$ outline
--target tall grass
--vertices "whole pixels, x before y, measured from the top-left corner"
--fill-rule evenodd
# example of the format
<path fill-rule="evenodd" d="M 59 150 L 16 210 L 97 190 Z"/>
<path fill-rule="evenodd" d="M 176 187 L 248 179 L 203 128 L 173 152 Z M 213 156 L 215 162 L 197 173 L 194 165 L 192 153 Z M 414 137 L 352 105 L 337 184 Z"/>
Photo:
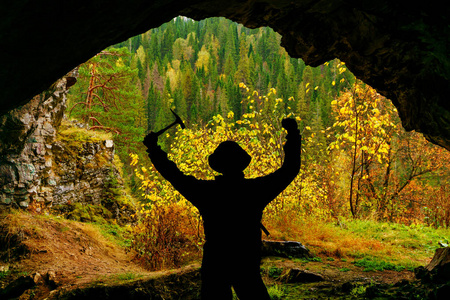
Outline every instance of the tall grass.
<path fill-rule="evenodd" d="M 413 225 L 409 226 L 393 223 L 386 223 L 369 220 L 355 220 L 351 219 L 335 222 L 319 221 L 313 217 L 293 219 L 285 223 L 280 222 L 265 224 L 271 233 L 271 238 L 277 240 L 293 240 L 300 241 L 312 250 L 316 255 L 340 258 L 345 257 L 357 259 L 370 257 L 411 267 L 427 264 L 431 259 L 440 242 L 444 243 L 450 240 L 450 229 L 441 228 L 437 229 L 421 225 Z"/>

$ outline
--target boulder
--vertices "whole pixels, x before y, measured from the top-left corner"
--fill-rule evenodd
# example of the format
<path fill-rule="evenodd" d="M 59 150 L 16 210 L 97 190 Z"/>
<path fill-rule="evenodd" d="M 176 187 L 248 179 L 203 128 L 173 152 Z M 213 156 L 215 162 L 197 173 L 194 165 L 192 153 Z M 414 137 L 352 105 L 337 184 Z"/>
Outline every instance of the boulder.
<path fill-rule="evenodd" d="M 263 256 L 276 256 L 292 258 L 303 258 L 312 257 L 309 251 L 304 245 L 299 242 L 293 241 L 271 241 L 263 240 L 262 253 Z"/>
<path fill-rule="evenodd" d="M 323 276 L 319 274 L 299 269 L 295 268 L 291 268 L 293 269 L 289 269 L 281 275 L 280 280 L 287 283 L 305 283 L 320 282 L 325 280 Z"/>

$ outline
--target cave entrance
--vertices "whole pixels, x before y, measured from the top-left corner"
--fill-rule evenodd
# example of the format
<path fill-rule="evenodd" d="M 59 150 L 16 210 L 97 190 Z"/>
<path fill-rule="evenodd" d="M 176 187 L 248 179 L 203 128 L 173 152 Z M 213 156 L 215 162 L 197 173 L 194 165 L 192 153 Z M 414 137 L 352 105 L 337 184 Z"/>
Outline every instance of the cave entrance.
<path fill-rule="evenodd" d="M 7 178 L 10 188 L 2 190 L 3 205 L 19 199 L 20 208 L 39 213 L 54 195 L 80 196 L 84 204 L 59 201 L 62 213 L 75 220 L 102 223 L 113 236 L 122 235 L 123 226 L 106 224 L 120 213 L 132 218 L 132 210 L 124 199 L 138 199 L 138 211 L 143 221 L 131 230 L 135 250 L 141 251 L 140 259 L 154 269 L 179 266 L 199 259 L 203 240 L 199 214 L 153 169 L 140 142 L 147 131 L 160 129 L 174 121 L 169 109 L 174 109 L 188 125 L 188 129 L 167 131 L 161 143 L 184 173 L 208 180 L 216 175 L 208 166 L 206 158 L 222 140 L 234 139 L 254 158 L 246 173 L 246 177 L 257 177 L 274 171 L 282 164 L 285 133 L 279 123 L 285 117 L 296 118 L 303 136 L 302 168 L 299 175 L 284 193 L 267 207 L 262 221 L 271 234 L 270 239 L 302 241 L 317 256 L 309 260 L 265 261 L 262 270 L 274 292 L 279 291 L 273 282 L 291 263 L 302 268 L 332 269 L 332 276 L 340 279 L 344 276 L 351 281 L 362 276 L 359 267 L 376 272 L 387 270 L 404 273 L 375 273 L 374 277 L 390 282 L 412 276 L 412 268 L 421 265 L 432 256 L 432 251 L 449 236 L 448 228 L 448 155 L 445 150 L 428 144 L 420 134 L 404 132 L 391 102 L 357 79 L 348 71 L 345 63 L 336 59 L 314 68 L 307 66 L 302 60 L 291 58 L 280 45 L 280 37 L 269 28 L 249 29 L 223 18 L 208 19 L 198 22 L 182 17 L 104 50 L 75 70 L 79 75 L 77 84 L 71 87 L 68 99 L 67 118 L 56 135 L 47 120 L 41 119 L 41 127 L 32 127 L 17 144 L 29 146 L 25 164 L 14 159 L 25 156 L 18 152 L 0 167 L 2 174 L 15 174 Z M 93 175 L 95 170 L 107 177 L 105 186 L 97 183 L 100 176 L 75 186 L 70 180 L 79 181 L 83 173 Z M 121 189 L 115 165 L 121 165 L 123 179 L 131 192 Z M 64 102 L 63 79 L 57 84 L 59 101 Z M 59 112 L 64 103 L 52 111 L 53 101 L 43 101 L 50 111 Z M 363 293 L 366 286 L 353 287 L 351 293 Z M 13 179 L 17 177 L 27 181 L 20 188 Z M 149 253 L 170 253 L 155 260 Z M 92 150 L 108 148 L 107 155 L 100 155 Z M 42 162 L 42 167 L 34 168 L 29 159 Z M 73 173 L 66 164 L 73 166 L 74 156 L 77 163 Z M 18 163 L 17 173 L 10 162 Z M 67 213 L 66 206 L 71 206 L 75 209 Z M 296 293 L 286 287 L 287 295 Z M 89 185 L 100 189 L 93 193 Z M 150 243 L 164 239 L 166 243 Z M 39 140 L 33 140 L 37 131 Z M 53 113 L 43 113 L 49 118 Z"/>

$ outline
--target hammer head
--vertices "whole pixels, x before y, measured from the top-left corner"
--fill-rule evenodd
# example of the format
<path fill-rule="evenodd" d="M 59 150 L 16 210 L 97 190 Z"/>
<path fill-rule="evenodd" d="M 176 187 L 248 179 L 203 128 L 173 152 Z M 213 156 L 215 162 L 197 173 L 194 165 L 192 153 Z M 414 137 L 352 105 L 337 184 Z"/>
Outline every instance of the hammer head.
<path fill-rule="evenodd" d="M 172 113 L 175 116 L 176 120 L 175 118 L 175 123 L 178 123 L 181 127 L 183 129 L 187 128 L 186 127 L 185 125 L 179 116 L 171 109 L 170 109 Z"/>

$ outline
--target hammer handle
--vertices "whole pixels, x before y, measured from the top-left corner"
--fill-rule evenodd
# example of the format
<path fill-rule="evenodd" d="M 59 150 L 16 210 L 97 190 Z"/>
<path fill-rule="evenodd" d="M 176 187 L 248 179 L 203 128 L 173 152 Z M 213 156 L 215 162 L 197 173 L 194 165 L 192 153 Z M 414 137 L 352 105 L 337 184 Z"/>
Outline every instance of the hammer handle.
<path fill-rule="evenodd" d="M 179 123 L 176 121 L 166 127 L 162 129 L 157 132 L 156 133 L 157 136 L 161 135 L 163 133 L 170 128 L 175 125 Z"/>
<path fill-rule="evenodd" d="M 265 226 L 261 223 L 260 222 L 260 227 L 263 232 L 268 236 L 270 235 L 269 231 L 267 230 Z"/>

